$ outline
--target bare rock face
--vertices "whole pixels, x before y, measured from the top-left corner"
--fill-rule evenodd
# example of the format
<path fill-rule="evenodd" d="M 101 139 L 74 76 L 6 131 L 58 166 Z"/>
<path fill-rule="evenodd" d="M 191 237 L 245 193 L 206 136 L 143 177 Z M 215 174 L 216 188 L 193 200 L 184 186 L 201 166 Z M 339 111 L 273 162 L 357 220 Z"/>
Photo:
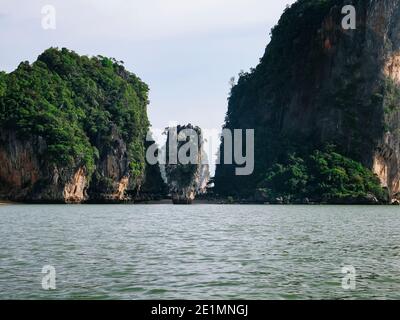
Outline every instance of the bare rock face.
<path fill-rule="evenodd" d="M 348 136 L 341 141 L 347 154 L 352 155 L 377 174 L 381 181 L 383 187 L 387 187 L 392 198 L 397 198 L 400 191 L 400 53 L 400 1 L 394 0 L 356 1 L 357 23 L 357 30 L 344 30 L 340 28 L 340 24 L 335 23 L 340 17 L 340 5 L 333 6 L 330 13 L 325 19 L 321 32 L 321 40 L 330 45 L 323 50 L 325 57 L 322 66 L 322 90 L 328 90 L 335 87 L 334 81 L 341 78 L 342 85 L 336 94 L 342 95 L 346 91 L 353 96 L 348 100 L 353 103 L 351 112 L 353 116 L 353 128 L 345 121 L 349 122 L 348 110 L 339 111 L 337 107 L 332 109 L 330 121 L 325 119 L 330 125 L 324 128 L 320 125 L 318 130 L 321 134 L 320 138 L 327 140 L 329 136 L 339 133 L 342 137 Z M 318 113 L 319 119 L 323 119 L 322 114 Z"/>
<path fill-rule="evenodd" d="M 0 130 L 0 198 L 13 201 L 34 202 L 79 203 L 88 201 L 95 202 L 121 202 L 131 200 L 126 192 L 131 186 L 132 182 L 130 178 L 129 165 L 127 160 L 126 147 L 123 141 L 119 139 L 115 140 L 114 148 L 109 150 L 99 159 L 94 173 L 90 176 L 85 166 L 74 166 L 58 167 L 49 163 L 46 159 L 47 144 L 41 137 L 32 137 L 26 140 L 19 139 L 14 131 Z"/>
<path fill-rule="evenodd" d="M 50 165 L 45 161 L 47 146 L 45 142 L 41 137 L 33 137 L 26 140 L 19 139 L 14 131 L 10 131 L 0 130 L 0 198 L 15 201 L 44 202 L 79 203 L 87 200 L 87 195 L 88 181 L 85 167 L 78 167 L 59 168 L 53 165 Z"/>
<path fill-rule="evenodd" d="M 80 167 L 73 177 L 72 180 L 65 185 L 63 194 L 64 196 L 65 202 L 70 203 L 78 203 L 82 202 L 87 199 L 86 191 L 88 184 L 86 175 L 86 171 L 84 168 Z"/>
<path fill-rule="evenodd" d="M 129 167 L 128 153 L 126 144 L 115 128 L 113 128 L 110 139 L 111 139 L 111 147 L 105 148 L 102 153 L 96 165 L 96 169 L 93 175 L 93 178 L 88 191 L 90 201 L 97 202 L 118 202 L 129 201 L 130 199 L 126 191 L 136 183 L 131 178 Z"/>

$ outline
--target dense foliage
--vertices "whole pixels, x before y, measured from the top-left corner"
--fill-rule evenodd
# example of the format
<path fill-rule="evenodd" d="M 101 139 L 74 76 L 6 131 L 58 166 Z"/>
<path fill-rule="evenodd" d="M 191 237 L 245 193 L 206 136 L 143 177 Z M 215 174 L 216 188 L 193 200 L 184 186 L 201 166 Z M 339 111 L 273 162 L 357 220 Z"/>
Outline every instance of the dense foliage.
<path fill-rule="evenodd" d="M 22 62 L 15 71 L 9 74 L 0 73 L 0 126 L 16 130 L 20 137 L 35 135 L 43 137 L 48 145 L 48 161 L 58 165 L 85 165 L 89 172 L 93 172 L 96 162 L 102 153 L 112 146 L 112 136 L 117 134 L 127 143 L 131 170 L 133 177 L 143 173 L 144 165 L 144 148 L 143 141 L 149 125 L 146 110 L 148 102 L 148 87 L 136 76 L 125 69 L 121 62 L 101 56 L 93 57 L 81 56 L 64 48 L 60 50 L 52 48 L 47 50 L 32 64 Z"/>
<path fill-rule="evenodd" d="M 379 180 L 371 171 L 366 169 L 359 163 L 336 153 L 332 147 L 328 147 L 323 151 L 316 150 L 309 155 L 302 157 L 292 154 L 284 164 L 276 164 L 269 169 L 264 180 L 260 184 L 260 190 L 266 193 L 269 199 L 274 199 L 281 198 L 287 201 L 300 200 L 306 198 L 319 201 L 337 201 L 343 199 L 364 199 L 371 195 L 381 202 L 387 202 L 387 194 L 380 186 Z"/>

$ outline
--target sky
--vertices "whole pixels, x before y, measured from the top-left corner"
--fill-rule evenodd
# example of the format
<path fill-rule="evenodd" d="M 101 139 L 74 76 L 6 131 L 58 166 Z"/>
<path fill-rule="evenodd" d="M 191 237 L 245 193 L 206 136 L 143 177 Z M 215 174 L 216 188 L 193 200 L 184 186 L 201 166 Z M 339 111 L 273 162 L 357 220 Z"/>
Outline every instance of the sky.
<path fill-rule="evenodd" d="M 295 0 L 76 0 L 0 0 L 0 70 L 10 72 L 16 68 L 21 61 L 33 62 L 41 52 L 50 47 L 66 47 L 82 55 L 101 55 L 111 57 L 124 61 L 127 69 L 136 74 L 150 86 L 149 118 L 154 131 L 160 130 L 172 124 L 184 124 L 191 123 L 205 129 L 219 130 L 223 124 L 227 108 L 227 99 L 230 88 L 229 80 L 242 70 L 247 71 L 258 64 L 268 42 L 270 30 L 277 22 L 285 7 Z M 55 9 L 55 29 L 44 29 L 41 23 L 47 13 L 42 13 L 42 8 L 49 5 Z M 210 152 L 214 153 L 217 143 L 210 147 Z"/>

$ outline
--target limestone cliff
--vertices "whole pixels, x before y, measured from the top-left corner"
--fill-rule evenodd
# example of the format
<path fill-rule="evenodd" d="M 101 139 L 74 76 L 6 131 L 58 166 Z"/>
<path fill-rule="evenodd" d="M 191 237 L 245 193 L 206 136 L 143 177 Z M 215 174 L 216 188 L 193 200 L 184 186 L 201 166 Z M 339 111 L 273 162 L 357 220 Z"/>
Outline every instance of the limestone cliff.
<path fill-rule="evenodd" d="M 37 202 L 79 203 L 88 201 L 97 202 L 117 202 L 131 200 L 131 190 L 139 190 L 145 174 L 144 143 L 149 124 L 147 119 L 148 87 L 137 77 L 125 69 L 122 62 L 100 56 L 96 57 L 79 56 L 74 52 L 64 49 L 60 50 L 51 48 L 40 55 L 37 61 L 32 64 L 22 62 L 15 71 L 8 74 L 0 73 L 0 199 L 16 201 Z"/>
<path fill-rule="evenodd" d="M 18 139 L 15 131 L 9 131 L 1 129 L 0 134 L 0 192 L 1 198 L 16 201 L 49 202 L 58 202 L 75 203 L 87 200 L 87 191 L 88 185 L 86 168 L 82 167 L 59 167 L 46 163 L 43 159 L 47 151 L 47 147 L 46 143 L 42 137 L 35 137 L 25 140 Z"/>
<path fill-rule="evenodd" d="M 205 193 L 208 181 L 210 176 L 206 153 L 203 148 L 204 144 L 201 128 L 188 124 L 189 125 L 179 126 L 175 128 L 167 128 L 168 135 L 164 151 L 166 154 L 166 164 L 161 166 L 161 171 L 170 192 L 174 204 L 191 204 L 197 195 Z M 170 146 L 175 145 L 175 150 L 170 152 Z"/>
<path fill-rule="evenodd" d="M 237 187 L 254 191 L 261 185 L 275 163 L 288 163 L 289 154 L 296 154 L 304 159 L 315 150 L 331 144 L 336 146 L 336 152 L 357 162 L 377 174 L 383 187 L 387 187 L 391 197 L 395 199 L 400 189 L 400 0 L 356 0 L 352 1 L 332 0 L 318 1 L 300 0 L 285 11 L 276 27 L 272 30 L 272 38 L 259 65 L 249 73 L 242 74 L 230 97 L 226 128 L 254 128 L 256 136 L 255 173 L 249 177 L 235 177 L 233 167 L 226 165 L 218 166 L 216 176 L 216 190 L 222 194 L 241 194 Z M 342 8 L 346 5 L 353 5 L 356 10 L 356 29 L 342 29 Z M 305 189 L 310 181 L 304 181 Z"/>

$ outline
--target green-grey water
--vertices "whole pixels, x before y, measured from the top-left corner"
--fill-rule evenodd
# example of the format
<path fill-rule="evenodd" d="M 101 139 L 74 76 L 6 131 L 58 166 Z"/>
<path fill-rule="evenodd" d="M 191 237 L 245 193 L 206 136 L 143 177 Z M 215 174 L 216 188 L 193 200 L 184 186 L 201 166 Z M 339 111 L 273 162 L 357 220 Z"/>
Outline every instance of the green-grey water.
<path fill-rule="evenodd" d="M 332 206 L 241 206 L 203 205 L 183 206 L 161 205 L 83 205 L 79 206 L 35 205 L 2 205 L 0 209 L 0 299 L 360 299 L 364 298 L 391 299 L 400 298 L 400 207 Z M 51 264 L 56 270 L 56 290 L 47 291 L 42 289 L 42 267 Z M 356 288 L 350 291 L 342 288 L 342 266 L 353 266 L 356 270 Z"/>

